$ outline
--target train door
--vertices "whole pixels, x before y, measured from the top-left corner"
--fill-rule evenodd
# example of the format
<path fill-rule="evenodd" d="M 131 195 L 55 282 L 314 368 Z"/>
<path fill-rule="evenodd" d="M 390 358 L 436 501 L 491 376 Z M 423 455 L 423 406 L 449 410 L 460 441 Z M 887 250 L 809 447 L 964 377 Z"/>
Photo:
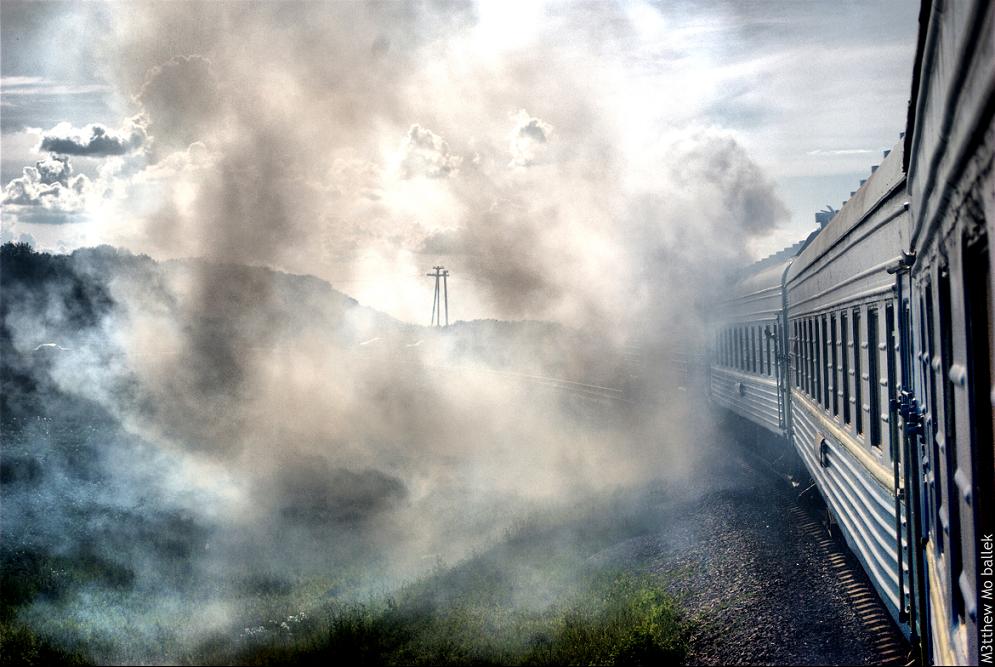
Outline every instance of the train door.
<path fill-rule="evenodd" d="M 953 326 L 952 361 L 948 373 L 954 396 L 957 433 L 957 464 L 952 487 L 956 490 L 961 524 L 958 528 L 962 558 L 961 569 L 954 587 L 954 612 L 960 615 L 953 620 L 966 626 L 968 656 L 978 656 L 981 575 L 980 550 L 982 537 L 993 532 L 992 510 L 995 491 L 995 464 L 993 460 L 992 361 L 993 334 L 991 280 L 988 239 L 983 227 L 967 228 L 956 242 L 960 251 L 951 254 L 952 287 L 954 316 L 962 319 L 963 327 Z"/>
<path fill-rule="evenodd" d="M 900 264 L 890 271 L 895 274 L 899 362 L 898 377 L 899 383 L 893 394 L 891 407 L 901 419 L 901 457 L 904 487 L 895 491 L 902 494 L 906 512 L 904 541 L 908 550 L 908 602 L 907 615 L 910 632 L 910 641 L 921 665 L 929 663 L 931 637 L 925 549 L 925 527 L 923 521 L 925 504 L 922 492 L 924 476 L 923 463 L 924 446 L 922 415 L 917 397 L 914 359 L 918 357 L 915 349 L 912 277 L 911 268 L 915 258 L 914 254 L 905 256 Z"/>
<path fill-rule="evenodd" d="M 915 295 L 901 302 L 907 321 L 901 326 L 912 358 L 903 353 L 903 386 L 902 413 L 905 429 L 910 509 L 920 513 L 910 524 L 909 544 L 923 545 L 928 553 L 917 547 L 915 563 L 921 574 L 911 582 L 929 595 L 914 595 L 918 611 L 919 634 L 925 655 L 944 661 L 973 661 L 978 654 L 980 539 L 993 531 L 991 509 L 995 500 L 995 453 L 993 449 L 992 374 L 993 325 L 990 256 L 985 232 L 964 233 L 940 239 L 930 262 L 916 273 L 915 282 L 908 285 Z M 905 365 L 915 372 L 910 385 L 904 382 Z M 906 281 L 899 279 L 900 290 Z"/>

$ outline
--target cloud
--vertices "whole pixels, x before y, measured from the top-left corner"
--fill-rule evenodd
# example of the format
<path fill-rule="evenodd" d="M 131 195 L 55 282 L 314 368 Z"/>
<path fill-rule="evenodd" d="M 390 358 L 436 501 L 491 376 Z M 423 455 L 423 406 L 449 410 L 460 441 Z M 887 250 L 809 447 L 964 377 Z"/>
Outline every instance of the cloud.
<path fill-rule="evenodd" d="M 404 319 L 418 318 L 424 290 L 390 276 L 415 275 L 437 254 L 470 283 L 459 296 L 460 317 L 543 318 L 580 326 L 632 317 L 642 307 L 624 295 L 623 282 L 600 279 L 621 265 L 629 272 L 648 271 L 656 256 L 683 257 L 672 265 L 694 266 L 683 238 L 693 238 L 715 257 L 740 259 L 751 235 L 764 235 L 784 217 L 777 194 L 740 143 L 700 133 L 687 119 L 689 90 L 685 78 L 651 87 L 620 46 L 639 36 L 625 12 L 609 6 L 593 7 L 594 17 L 562 9 L 536 27 L 532 48 L 489 51 L 476 40 L 489 18 L 470 13 L 451 16 L 431 6 L 402 12 L 389 5 L 255 5 L 244 11 L 219 3 L 203 5 L 197 17 L 172 3 L 117 15 L 113 50 L 120 92 L 130 92 L 146 133 L 140 151 L 106 157 L 98 181 L 101 198 L 91 197 L 94 239 L 162 257 L 205 256 L 311 273 L 354 286 L 357 297 Z M 150 29 L 177 36 L 169 45 L 141 38 Z M 590 31 L 591 23 L 612 24 L 610 35 Z M 75 144 L 88 145 L 93 134 L 78 130 Z M 191 144 L 207 159 L 192 161 Z M 121 129 L 115 151 L 129 133 Z M 655 279 L 646 273 L 646 294 Z"/>
<path fill-rule="evenodd" d="M 67 155 L 94 157 L 119 156 L 139 150 L 147 140 L 147 133 L 140 119 L 136 118 L 128 121 L 122 131 L 116 132 L 109 130 L 102 124 L 92 123 L 80 128 L 73 127 L 70 123 L 64 122 L 43 133 L 38 150 Z"/>
<path fill-rule="evenodd" d="M 860 155 L 877 153 L 877 149 L 861 148 L 857 148 L 855 149 L 817 149 L 806 151 L 806 155 L 818 156 L 819 155 L 831 155 L 835 156 L 840 155 Z"/>
<path fill-rule="evenodd" d="M 88 95 L 111 92 L 112 87 L 105 83 L 70 83 L 50 80 L 40 76 L 7 76 L 0 78 L 0 87 L 5 97 L 33 96 L 38 95 L 56 96 L 77 95 Z"/>
<path fill-rule="evenodd" d="M 541 119 L 530 116 L 523 108 L 517 112 L 513 117 L 516 122 L 510 141 L 510 151 L 513 156 L 509 166 L 518 167 L 525 167 L 533 165 L 544 151 L 553 133 L 553 126 Z"/>
<path fill-rule="evenodd" d="M 444 178 L 455 174 L 462 162 L 462 157 L 451 152 L 447 142 L 441 137 L 430 130 L 417 124 L 411 126 L 401 146 L 402 159 L 400 165 L 402 178 L 411 178 L 422 175 L 432 178 Z"/>
<path fill-rule="evenodd" d="M 5 212 L 13 214 L 18 221 L 45 224 L 58 224 L 77 221 L 85 208 L 87 198 L 92 188 L 92 181 L 84 174 L 74 175 L 69 157 L 55 155 L 39 161 L 32 167 L 25 167 L 21 177 L 11 180 L 4 189 L 2 202 Z"/>
<path fill-rule="evenodd" d="M 144 81 L 134 98 L 149 119 L 148 131 L 154 138 L 156 146 L 166 150 L 184 149 L 194 141 L 207 141 L 211 139 L 212 125 L 224 109 L 223 91 L 210 60 L 198 54 L 175 56 L 163 63 L 153 66 L 146 72 Z"/>

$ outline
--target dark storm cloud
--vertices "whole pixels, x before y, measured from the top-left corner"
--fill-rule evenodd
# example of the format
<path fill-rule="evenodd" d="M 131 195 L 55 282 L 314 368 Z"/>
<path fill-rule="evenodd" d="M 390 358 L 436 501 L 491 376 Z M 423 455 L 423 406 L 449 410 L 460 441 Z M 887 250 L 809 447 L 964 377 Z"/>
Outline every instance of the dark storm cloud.
<path fill-rule="evenodd" d="M 94 157 L 120 156 L 140 149 L 146 141 L 145 129 L 139 124 L 131 123 L 129 129 L 120 133 L 109 130 L 103 125 L 94 123 L 79 129 L 73 127 L 67 123 L 62 123 L 44 133 L 39 146 L 39 150 L 65 155 Z"/>

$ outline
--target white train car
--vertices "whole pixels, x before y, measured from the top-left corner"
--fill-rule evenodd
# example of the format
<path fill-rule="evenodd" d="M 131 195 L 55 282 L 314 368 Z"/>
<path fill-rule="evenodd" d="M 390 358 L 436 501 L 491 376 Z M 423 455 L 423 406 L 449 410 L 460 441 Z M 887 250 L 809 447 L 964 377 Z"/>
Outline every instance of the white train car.
<path fill-rule="evenodd" d="M 895 489 L 901 487 L 901 444 L 890 400 L 899 372 L 896 344 L 897 308 L 893 270 L 903 259 L 901 249 L 908 246 L 912 223 L 905 202 L 905 184 L 901 145 L 892 150 L 870 177 L 792 263 L 786 276 L 787 330 L 790 364 L 791 441 L 825 499 L 830 513 L 895 619 L 905 622 L 908 608 L 908 574 L 902 504 L 896 501 Z"/>
<path fill-rule="evenodd" d="M 713 402 L 782 437 L 787 434 L 787 418 L 785 412 L 782 338 L 780 334 L 783 305 L 782 281 L 792 253 L 782 253 L 755 265 L 736 283 L 727 300 L 718 306 L 713 327 L 713 350 L 709 371 L 709 394 Z"/>
<path fill-rule="evenodd" d="M 715 309 L 719 318 L 709 367 L 712 400 L 792 443 L 818 487 L 841 532 L 923 664 L 991 664 L 995 659 L 995 584 L 993 552 L 995 527 L 995 255 L 991 252 L 995 214 L 995 3 L 981 0 L 923 3 L 906 135 L 829 222 L 794 253 L 787 252 L 753 266 Z M 764 366 L 764 348 L 769 331 L 776 332 L 774 359 Z"/>
<path fill-rule="evenodd" d="M 921 583 L 914 620 L 925 657 L 942 664 L 992 663 L 992 583 L 990 550 L 985 563 L 983 536 L 995 534 L 995 453 L 993 449 L 993 416 L 995 368 L 991 239 L 995 233 L 995 178 L 992 161 L 995 148 L 995 10 L 989 0 L 923 3 L 906 142 L 906 166 L 910 207 L 914 221 L 909 255 L 897 282 L 903 299 L 902 341 L 908 370 L 900 396 L 910 452 L 909 489 L 919 490 L 912 538 L 917 546 L 914 565 Z M 987 624 L 987 643 L 981 640 Z"/>

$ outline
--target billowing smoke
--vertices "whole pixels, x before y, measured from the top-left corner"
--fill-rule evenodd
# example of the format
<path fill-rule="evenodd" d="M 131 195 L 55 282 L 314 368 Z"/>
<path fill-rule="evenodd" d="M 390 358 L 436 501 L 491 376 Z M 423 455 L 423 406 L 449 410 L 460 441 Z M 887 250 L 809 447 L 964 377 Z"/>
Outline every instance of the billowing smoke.
<path fill-rule="evenodd" d="M 629 113 L 634 80 L 620 54 L 635 28 L 617 7 L 590 5 L 582 22 L 568 5 L 544 17 L 526 48 L 506 44 L 471 4 L 221 3 L 121 6 L 103 45 L 105 75 L 133 98 L 135 123 L 116 133 L 99 124 L 45 134 L 41 149 L 113 160 L 101 174 L 100 239 L 158 259 L 98 250 L 60 259 L 62 278 L 37 293 L 5 294 L 9 350 L 35 361 L 49 340 L 70 349 L 18 374 L 43 373 L 46 396 L 89 404 L 113 438 L 91 465 L 102 490 L 75 485 L 71 458 L 41 475 L 11 507 L 45 527 L 14 536 L 36 548 L 88 555 L 121 568 L 121 578 L 96 588 L 117 590 L 136 618 L 167 615 L 180 645 L 241 619 L 237 593 L 247 580 L 282 586 L 323 573 L 362 571 L 352 578 L 369 586 L 410 576 L 441 559 L 453 562 L 499 536 L 518 511 L 660 476 L 680 476 L 693 467 L 693 455 L 661 457 L 661 451 L 688 452 L 673 418 L 684 409 L 671 394 L 667 405 L 617 408 L 536 381 L 537 376 L 619 389 L 647 371 L 621 351 L 644 349 L 643 363 L 667 372 L 658 359 L 701 338 L 697 305 L 743 255 L 747 240 L 772 230 L 786 215 L 771 183 L 729 132 L 679 123 L 663 107 L 650 123 Z M 453 272 L 454 313 L 526 322 L 461 324 L 442 334 L 400 321 L 427 318 L 425 270 L 441 262 Z M 67 157 L 51 157 L 8 186 L 5 197 L 26 209 L 47 191 L 68 200 L 75 185 Z M 89 587 L 67 603 L 72 619 L 93 613 Z M 326 279 L 390 315 L 361 307 L 319 279 Z M 55 442 L 32 425 L 22 430 L 24 441 Z M 77 300 L 89 303 L 82 326 L 70 326 Z M 202 603 L 195 618 L 176 619 L 192 598 Z M 92 517 L 83 533 L 69 527 L 77 511 Z M 163 658 L 122 653 L 113 643 L 102 658 Z M 155 645 L 155 633 L 136 619 L 145 646 Z"/>
<path fill-rule="evenodd" d="M 609 5 L 553 9 L 531 20 L 520 44 L 484 8 L 471 5 L 218 3 L 191 8 L 166 4 L 116 12 L 103 46 L 104 72 L 132 102 L 136 120 L 124 120 L 118 133 L 98 125 L 49 131 L 41 148 L 67 154 L 110 155 L 141 149 L 147 164 L 106 170 L 94 239 L 162 257 L 209 256 L 227 261 L 267 265 L 326 278 L 398 318 L 422 320 L 426 288 L 417 278 L 435 262 L 451 266 L 461 317 L 553 319 L 575 327 L 642 318 L 643 301 L 631 295 L 656 292 L 652 266 L 721 266 L 753 238 L 769 232 L 787 216 L 772 187 L 732 135 L 714 127 L 696 127 L 685 119 L 686 94 L 678 85 L 645 98 L 637 64 L 626 60 L 626 43 L 641 39 L 636 17 Z M 653 100 L 652 114 L 639 106 Z"/>

